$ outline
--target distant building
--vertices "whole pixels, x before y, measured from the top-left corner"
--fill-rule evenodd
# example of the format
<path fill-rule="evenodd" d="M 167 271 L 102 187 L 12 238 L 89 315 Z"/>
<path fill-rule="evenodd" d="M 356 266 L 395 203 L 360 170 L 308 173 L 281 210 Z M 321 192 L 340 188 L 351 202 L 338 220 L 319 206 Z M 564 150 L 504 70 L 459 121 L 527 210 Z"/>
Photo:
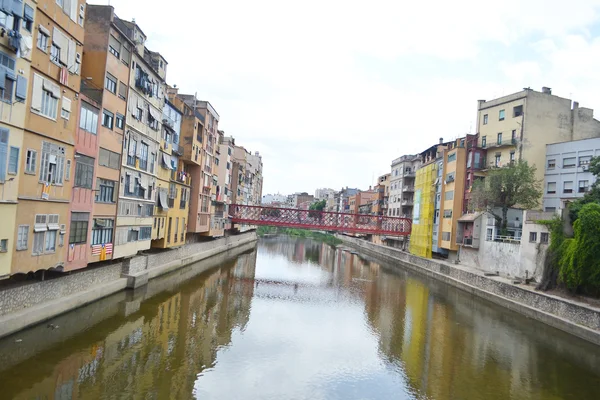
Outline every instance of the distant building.
<path fill-rule="evenodd" d="M 278 194 L 269 194 L 262 196 L 261 204 L 265 205 L 270 205 L 274 203 L 286 203 L 287 201 L 287 197 L 286 195 Z"/>
<path fill-rule="evenodd" d="M 336 192 L 332 189 L 326 188 L 319 188 L 321 189 L 316 189 L 315 194 L 314 196 L 315 200 L 326 200 L 329 196 L 330 194 Z"/>
<path fill-rule="evenodd" d="M 600 138 L 579 140 L 546 145 L 546 161 L 544 167 L 544 185 L 543 206 L 545 211 L 556 211 L 566 208 L 568 203 L 584 196 L 591 188 L 595 181 L 595 177 L 589 170 L 589 165 L 591 158 L 600 155 Z"/>
<path fill-rule="evenodd" d="M 388 216 L 397 217 L 406 216 L 411 217 L 413 208 L 413 199 L 415 187 L 415 172 L 421 166 L 421 161 L 419 157 L 415 155 L 405 155 L 392 161 L 390 179 L 390 184 L 388 210 Z"/>

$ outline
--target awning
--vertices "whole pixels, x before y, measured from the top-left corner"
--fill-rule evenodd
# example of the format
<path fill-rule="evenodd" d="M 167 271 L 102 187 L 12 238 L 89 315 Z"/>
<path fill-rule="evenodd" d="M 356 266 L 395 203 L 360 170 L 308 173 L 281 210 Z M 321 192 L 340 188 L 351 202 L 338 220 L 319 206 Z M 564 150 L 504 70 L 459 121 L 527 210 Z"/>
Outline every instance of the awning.
<path fill-rule="evenodd" d="M 148 103 L 148 108 L 149 112 L 153 119 L 157 121 L 161 121 L 161 119 L 160 112 L 156 110 L 149 104 Z"/>
<path fill-rule="evenodd" d="M 138 178 L 140 186 L 145 190 L 149 189 L 148 188 L 147 181 L 147 177 L 144 175 L 143 175 L 139 178 Z"/>
<path fill-rule="evenodd" d="M 48 224 L 48 230 L 59 230 L 60 228 L 59 224 Z"/>
<path fill-rule="evenodd" d="M 159 193 L 159 205 L 163 210 L 167 210 L 169 209 L 167 199 L 166 192 L 163 190 L 162 189 Z"/>
<path fill-rule="evenodd" d="M 43 232 L 48 230 L 46 224 L 35 224 L 34 227 L 34 232 Z"/>
<path fill-rule="evenodd" d="M 163 160 L 163 164 L 165 168 L 170 168 L 171 166 L 171 159 L 169 155 L 163 152 L 162 155 Z"/>
<path fill-rule="evenodd" d="M 53 98 L 60 98 L 60 87 L 57 85 L 51 82 L 50 80 L 44 79 L 43 84 L 43 88 L 51 93 Z"/>

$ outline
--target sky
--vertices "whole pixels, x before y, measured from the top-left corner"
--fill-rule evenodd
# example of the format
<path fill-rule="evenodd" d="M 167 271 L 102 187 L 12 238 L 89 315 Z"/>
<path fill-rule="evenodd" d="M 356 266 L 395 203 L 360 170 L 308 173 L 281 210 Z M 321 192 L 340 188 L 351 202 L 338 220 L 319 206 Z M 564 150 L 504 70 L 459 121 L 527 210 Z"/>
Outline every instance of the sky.
<path fill-rule="evenodd" d="M 499 3 L 470 0 L 409 2 L 394 0 L 322 0 L 318 1 L 244 0 L 91 0 L 92 4 L 111 4 L 120 18 L 134 19 L 148 37 L 147 48 L 161 53 L 168 60 L 167 83 L 180 87 L 180 93 L 197 94 L 199 99 L 210 101 L 221 117 L 219 127 L 250 151 L 259 151 L 263 158 L 263 193 L 313 192 L 320 187 L 339 189 L 346 186 L 367 189 L 379 176 L 390 171 L 391 161 L 401 155 L 419 153 L 440 139 L 451 140 L 475 132 L 477 100 L 494 98 L 529 88 L 552 87 L 553 94 L 579 101 L 581 107 L 600 108 L 600 0 L 505 0 Z"/>

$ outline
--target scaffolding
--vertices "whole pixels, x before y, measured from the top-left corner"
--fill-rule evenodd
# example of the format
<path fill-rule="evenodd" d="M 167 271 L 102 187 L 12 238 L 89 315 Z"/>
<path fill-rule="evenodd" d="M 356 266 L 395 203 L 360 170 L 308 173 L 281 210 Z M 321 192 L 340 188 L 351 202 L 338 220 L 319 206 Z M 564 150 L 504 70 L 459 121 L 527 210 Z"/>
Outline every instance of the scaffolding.
<path fill-rule="evenodd" d="M 438 163 L 434 162 L 421 168 L 416 171 L 415 190 L 413 218 L 409 249 L 410 253 L 421 257 L 432 258 L 432 253 L 433 225 L 434 214 L 435 182 L 438 177 Z"/>

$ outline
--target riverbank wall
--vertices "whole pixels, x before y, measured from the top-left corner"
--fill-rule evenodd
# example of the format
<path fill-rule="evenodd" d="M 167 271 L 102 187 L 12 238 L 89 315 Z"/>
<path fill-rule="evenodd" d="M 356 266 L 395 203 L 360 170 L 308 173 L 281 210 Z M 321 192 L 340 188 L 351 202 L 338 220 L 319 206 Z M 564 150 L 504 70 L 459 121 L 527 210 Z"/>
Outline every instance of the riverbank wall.
<path fill-rule="evenodd" d="M 187 244 L 181 247 L 160 252 L 140 255 L 127 259 L 88 268 L 54 279 L 36 282 L 29 282 L 0 291 L 0 337 L 7 336 L 31 326 L 129 288 L 137 290 L 145 286 L 150 280 L 190 265 L 238 248 L 248 251 L 247 245 L 254 245 L 257 240 L 256 232 L 248 232 L 238 235 L 225 237 L 205 242 Z M 205 263 L 207 269 L 215 266 L 210 263 Z"/>
<path fill-rule="evenodd" d="M 391 247 L 376 244 L 355 238 L 341 235 L 336 235 L 345 245 L 358 249 L 368 255 L 388 262 L 393 266 L 408 269 L 423 275 L 433 278 L 536 320 L 574 335 L 600 346 L 600 309 L 584 303 L 537 291 L 530 286 L 513 284 L 510 280 L 495 276 L 484 276 L 484 272 L 473 268 L 440 260 L 421 258 Z"/>

